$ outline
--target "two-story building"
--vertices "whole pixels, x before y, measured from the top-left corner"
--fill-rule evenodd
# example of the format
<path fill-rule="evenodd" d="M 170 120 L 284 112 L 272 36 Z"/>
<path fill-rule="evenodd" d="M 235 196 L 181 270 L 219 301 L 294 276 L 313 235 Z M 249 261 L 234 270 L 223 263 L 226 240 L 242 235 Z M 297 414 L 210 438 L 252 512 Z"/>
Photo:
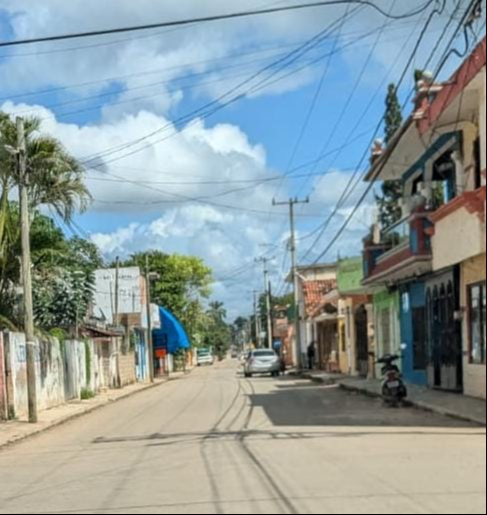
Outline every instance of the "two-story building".
<path fill-rule="evenodd" d="M 418 84 L 415 110 L 381 155 L 377 156 L 368 175 L 370 181 L 401 181 L 404 189 L 403 218 L 396 224 L 366 239 L 364 251 L 365 285 L 383 290 L 378 293 L 389 306 L 387 319 L 395 305 L 400 337 L 399 350 L 403 351 L 403 368 L 405 376 L 411 382 L 486 398 L 485 319 L 485 247 L 486 143 L 485 139 L 486 43 L 485 38 L 446 83 L 434 84 L 427 78 Z M 389 333 L 394 332 L 388 319 Z"/>

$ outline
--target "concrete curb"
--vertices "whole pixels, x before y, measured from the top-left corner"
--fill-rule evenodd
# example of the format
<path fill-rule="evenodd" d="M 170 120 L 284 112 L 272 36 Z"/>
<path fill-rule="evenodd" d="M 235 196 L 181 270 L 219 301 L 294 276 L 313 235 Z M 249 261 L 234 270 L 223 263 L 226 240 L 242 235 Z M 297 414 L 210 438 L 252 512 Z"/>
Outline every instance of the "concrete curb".
<path fill-rule="evenodd" d="M 126 392 L 118 397 L 106 400 L 106 402 L 91 406 L 87 406 L 79 410 L 78 412 L 63 416 L 56 420 L 51 422 L 44 426 L 34 429 L 30 432 L 20 435 L 18 435 L 3 443 L 0 443 L 0 452 L 7 448 L 51 430 L 64 425 L 69 422 L 73 421 L 102 409 L 110 405 L 115 404 L 123 400 L 162 386 L 174 381 L 182 379 L 192 372 L 192 369 L 190 372 L 178 374 L 172 374 L 168 379 L 157 382 L 153 384 L 149 384 L 137 390 Z"/>
<path fill-rule="evenodd" d="M 406 403 L 407 406 L 423 411 L 455 419 L 461 421 L 475 424 L 481 427 L 486 427 L 485 421 L 477 418 L 474 416 L 468 416 L 460 414 L 456 412 L 420 401 L 408 400 Z M 368 389 L 352 385 L 338 381 L 340 388 L 344 390 L 365 395 L 374 398 L 381 398 L 381 395 Z"/>
<path fill-rule="evenodd" d="M 463 415 L 453 411 L 424 402 L 415 400 L 408 400 L 406 404 L 408 406 L 423 411 L 433 413 L 465 422 L 471 423 L 485 428 L 487 425 L 484 419 L 482 419 L 472 416 Z M 350 392 L 357 393 L 373 398 L 381 398 L 380 393 L 372 391 L 369 389 L 356 385 L 345 382 L 339 377 L 335 378 L 331 377 L 327 378 L 317 376 L 307 373 L 303 373 L 298 375 L 304 379 L 307 379 L 316 383 L 328 385 L 336 384 L 342 389 Z"/>

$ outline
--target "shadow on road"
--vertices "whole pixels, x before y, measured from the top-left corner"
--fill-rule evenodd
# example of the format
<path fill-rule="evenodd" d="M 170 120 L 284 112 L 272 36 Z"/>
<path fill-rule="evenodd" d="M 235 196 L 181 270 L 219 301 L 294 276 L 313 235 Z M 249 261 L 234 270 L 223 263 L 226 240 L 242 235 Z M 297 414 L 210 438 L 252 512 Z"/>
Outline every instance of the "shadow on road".
<path fill-rule="evenodd" d="M 306 381 L 301 381 L 285 377 L 275 382 L 273 389 L 265 393 L 253 392 L 249 395 L 252 406 L 264 410 L 274 427 L 362 427 L 385 428 L 390 427 L 401 428 L 473 428 L 469 423 L 409 408 L 393 409 L 384 406 L 381 400 L 367 397 L 360 394 L 345 392 L 338 387 L 312 384 Z"/>

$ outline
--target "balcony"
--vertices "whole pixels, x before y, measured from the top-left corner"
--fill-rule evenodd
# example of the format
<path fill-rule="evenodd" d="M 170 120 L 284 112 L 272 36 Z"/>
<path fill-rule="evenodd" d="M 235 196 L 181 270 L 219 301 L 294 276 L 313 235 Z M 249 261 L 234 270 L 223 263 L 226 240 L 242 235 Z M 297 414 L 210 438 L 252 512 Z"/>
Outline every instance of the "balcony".
<path fill-rule="evenodd" d="M 431 222 L 429 218 L 430 213 L 423 210 L 414 213 L 409 217 L 402 220 L 382 233 L 380 244 L 374 244 L 369 237 L 365 242 L 364 258 L 365 266 L 365 274 L 364 285 L 373 286 L 384 286 L 424 275 L 432 271 L 432 261 L 431 238 L 428 233 L 431 227 Z"/>
<path fill-rule="evenodd" d="M 433 254 L 433 270 L 440 270 L 450 267 L 482 254 L 486 252 L 485 208 L 486 202 L 486 187 L 484 186 L 476 190 L 465 192 L 430 215 L 430 219 L 433 224 L 427 232 L 431 235 Z"/>

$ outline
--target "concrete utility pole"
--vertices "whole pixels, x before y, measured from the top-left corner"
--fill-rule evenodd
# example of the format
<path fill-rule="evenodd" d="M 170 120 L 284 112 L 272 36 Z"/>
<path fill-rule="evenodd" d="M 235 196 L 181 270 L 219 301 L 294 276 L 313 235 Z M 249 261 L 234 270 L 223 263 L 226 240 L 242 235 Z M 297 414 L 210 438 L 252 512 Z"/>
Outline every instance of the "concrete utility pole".
<path fill-rule="evenodd" d="M 273 347 L 272 323 L 271 314 L 271 306 L 270 291 L 268 285 L 268 278 L 269 273 L 267 265 L 271 258 L 261 257 L 255 261 L 263 264 L 264 276 L 264 287 L 266 299 L 266 308 L 267 330 L 267 339 L 268 346 L 271 350 Z"/>
<path fill-rule="evenodd" d="M 115 288 L 114 311 L 114 323 L 115 327 L 119 327 L 119 279 L 120 263 L 120 259 L 117 255 L 116 259 L 115 280 Z"/>
<path fill-rule="evenodd" d="M 301 204 L 309 204 L 309 198 L 300 201 L 298 198 L 292 198 L 285 202 L 279 202 L 273 201 L 274 206 L 289 205 L 290 225 L 290 230 L 291 234 L 290 241 L 290 247 L 292 263 L 292 272 L 295 313 L 295 343 L 296 363 L 299 368 L 303 368 L 301 349 L 301 319 L 299 297 L 299 278 L 297 269 L 296 240 L 295 217 L 295 206 Z"/>
<path fill-rule="evenodd" d="M 255 342 L 256 348 L 258 348 L 260 343 L 260 325 L 259 320 L 258 299 L 258 291 L 254 291 L 254 313 L 255 331 L 256 337 Z"/>
<path fill-rule="evenodd" d="M 30 227 L 27 160 L 27 152 L 25 134 L 24 120 L 19 117 L 16 120 L 17 132 L 19 187 L 20 215 L 21 219 L 22 272 L 22 276 L 24 307 L 24 330 L 26 337 L 26 347 L 28 395 L 29 422 L 34 424 L 38 422 L 37 403 L 36 362 L 36 344 L 34 330 L 34 323 L 32 289 L 31 264 L 30 241 Z"/>
<path fill-rule="evenodd" d="M 146 297 L 147 313 L 148 335 L 149 361 L 149 370 L 150 382 L 154 383 L 155 378 L 154 367 L 154 350 L 153 343 L 152 324 L 151 301 L 151 275 L 149 265 L 149 256 L 150 255 L 146 254 L 145 270 L 146 286 Z"/>

